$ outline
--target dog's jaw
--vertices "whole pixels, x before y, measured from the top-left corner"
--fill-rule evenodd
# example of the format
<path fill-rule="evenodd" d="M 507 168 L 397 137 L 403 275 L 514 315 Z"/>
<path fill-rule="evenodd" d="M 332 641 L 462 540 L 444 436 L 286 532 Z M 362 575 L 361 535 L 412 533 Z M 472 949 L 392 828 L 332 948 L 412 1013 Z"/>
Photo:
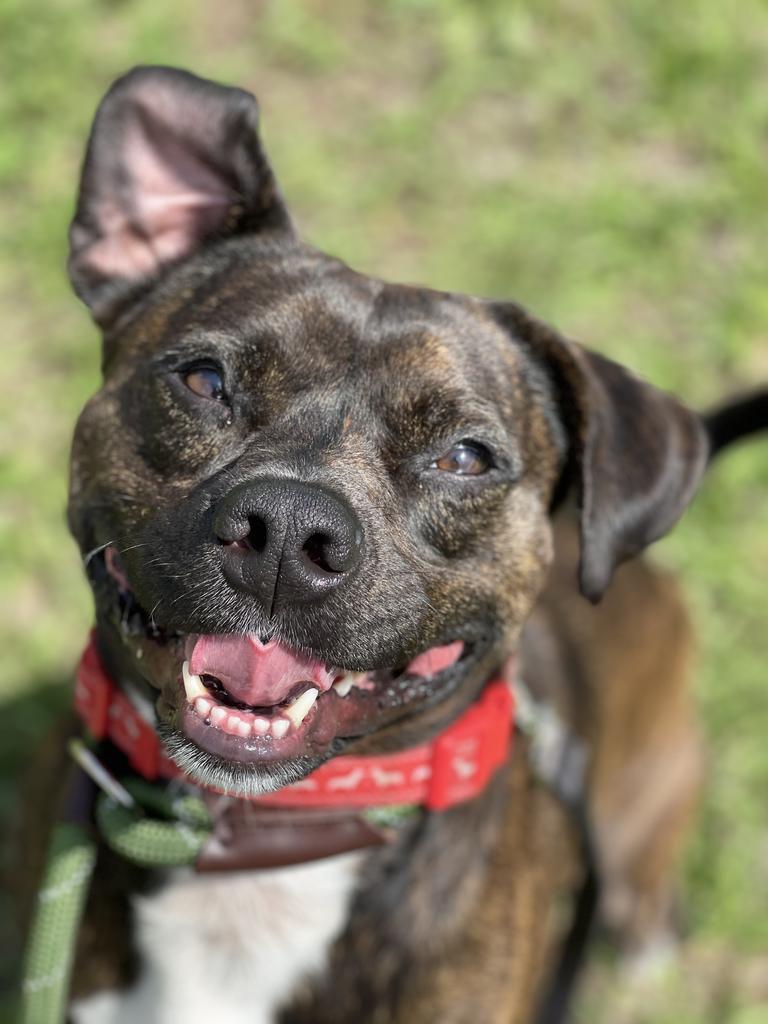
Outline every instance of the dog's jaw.
<path fill-rule="evenodd" d="M 303 756 L 282 760 L 266 761 L 259 764 L 247 764 L 211 754 L 178 729 L 172 727 L 161 721 L 158 725 L 158 731 L 164 746 L 170 757 L 187 777 L 205 788 L 237 797 L 251 798 L 273 792 L 299 781 L 318 767 L 328 758 Z"/>
<path fill-rule="evenodd" d="M 205 786 L 240 796 L 252 796 L 281 788 L 306 776 L 323 762 L 340 753 L 400 749 L 422 743 L 448 724 L 480 691 L 501 660 L 499 632 L 487 623 L 465 624 L 443 642 L 434 644 L 397 668 L 375 665 L 365 669 L 323 665 L 313 653 L 293 650 L 273 637 L 265 644 L 258 636 L 168 634 L 141 609 L 120 561 L 108 550 L 90 564 L 92 580 L 96 576 L 101 640 L 119 681 L 148 711 L 170 756 L 186 775 Z"/>

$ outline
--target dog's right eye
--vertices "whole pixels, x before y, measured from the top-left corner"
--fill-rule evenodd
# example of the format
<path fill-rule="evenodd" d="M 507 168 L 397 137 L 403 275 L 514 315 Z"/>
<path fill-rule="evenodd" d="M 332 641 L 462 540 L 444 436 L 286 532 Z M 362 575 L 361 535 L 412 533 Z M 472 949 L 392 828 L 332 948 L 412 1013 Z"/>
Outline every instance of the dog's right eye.
<path fill-rule="evenodd" d="M 195 394 L 202 398 L 218 401 L 226 401 L 226 395 L 222 375 L 218 369 L 208 363 L 191 367 L 182 373 L 182 378 L 185 385 Z"/>

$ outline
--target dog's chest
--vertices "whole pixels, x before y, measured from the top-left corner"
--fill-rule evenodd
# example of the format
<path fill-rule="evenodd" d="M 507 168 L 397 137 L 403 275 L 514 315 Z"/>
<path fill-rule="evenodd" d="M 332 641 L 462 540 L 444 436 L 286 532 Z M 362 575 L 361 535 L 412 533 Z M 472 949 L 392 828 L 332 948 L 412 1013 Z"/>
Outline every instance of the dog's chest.
<path fill-rule="evenodd" d="M 101 993 L 77 1002 L 72 1013 L 74 1024 L 210 1024 L 269 1024 L 303 978 L 324 968 L 332 942 L 344 926 L 362 854 L 349 854 L 314 863 L 270 871 L 211 875 L 180 875 L 158 893 L 135 900 L 136 941 L 142 964 L 141 976 L 131 989 L 123 993 Z"/>

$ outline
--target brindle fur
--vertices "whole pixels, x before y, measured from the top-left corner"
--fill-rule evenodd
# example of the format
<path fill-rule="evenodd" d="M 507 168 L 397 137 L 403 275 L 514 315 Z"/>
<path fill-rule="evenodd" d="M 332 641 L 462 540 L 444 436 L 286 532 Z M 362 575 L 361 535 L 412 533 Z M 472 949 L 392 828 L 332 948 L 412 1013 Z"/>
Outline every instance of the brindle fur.
<path fill-rule="evenodd" d="M 488 647 L 457 690 L 439 700 L 419 691 L 393 698 L 367 732 L 338 743 L 333 752 L 369 753 L 404 748 L 434 735 L 468 705 L 509 654 L 520 646 L 524 674 L 593 743 L 592 800 L 608 883 L 607 916 L 635 942 L 667 925 L 673 867 L 699 775 L 687 689 L 690 633 L 675 586 L 643 561 L 624 566 L 597 610 L 575 592 L 580 548 L 581 589 L 594 600 L 608 587 L 613 568 L 668 529 L 692 496 L 707 450 L 698 417 L 618 367 L 566 341 L 515 306 L 387 283 L 359 274 L 298 239 L 255 135 L 255 108 L 246 96 L 168 69 L 140 69 L 117 84 L 101 108 L 89 149 L 73 233 L 72 277 L 105 332 L 104 383 L 80 416 L 73 449 L 69 523 L 84 553 L 110 541 L 118 547 L 139 602 L 165 630 L 268 632 L 329 662 L 360 669 L 399 665 L 467 623 L 481 623 Z M 529 1021 L 547 956 L 555 893 L 578 874 L 568 822 L 532 776 L 524 741 L 518 740 L 509 766 L 476 801 L 412 825 L 391 848 L 368 854 L 362 882 L 326 977 L 309 982 L 279 1017 L 283 1023 Z M 218 570 L 210 520 L 217 502 L 243 480 L 273 475 L 323 483 L 352 505 L 366 533 L 365 560 L 342 595 L 298 607 L 277 598 L 273 617 L 229 588 Z M 193 146 L 208 170 L 218 170 L 229 203 L 182 224 L 189 244 L 166 259 L 140 214 L 129 142 L 138 117 L 162 119 L 170 108 L 176 146 Z M 94 580 L 101 649 L 117 676 L 158 692 L 158 714 L 172 728 L 180 701 L 174 648 L 120 632 L 113 581 L 104 576 Z M 129 933 L 111 926 L 130 916 L 112 861 L 102 857 L 81 942 L 75 992 L 124 984 L 133 970 Z M 479 436 L 496 452 L 497 469 L 472 481 L 442 478 L 426 469 L 455 439 Z M 233 408 L 196 401 L 179 381 L 179 368 L 202 357 L 222 364 Z M 554 544 L 550 510 L 571 492 L 580 510 L 580 539 L 566 505 Z M 104 254 L 120 203 L 118 269 Z M 669 783 L 669 755 L 687 760 Z M 119 262 L 135 250 L 136 272 Z"/>

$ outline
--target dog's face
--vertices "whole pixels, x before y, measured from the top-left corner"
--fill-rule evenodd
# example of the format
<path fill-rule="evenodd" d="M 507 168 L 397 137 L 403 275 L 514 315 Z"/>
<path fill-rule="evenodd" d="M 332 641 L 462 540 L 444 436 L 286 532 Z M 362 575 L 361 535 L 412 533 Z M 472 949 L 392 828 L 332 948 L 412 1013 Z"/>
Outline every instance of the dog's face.
<path fill-rule="evenodd" d="M 573 486 L 582 511 L 582 589 L 593 599 L 606 587 L 615 564 L 667 530 L 693 493 L 706 453 L 696 417 L 614 365 L 563 341 L 514 306 L 389 284 L 356 273 L 298 240 L 255 133 L 255 104 L 249 95 L 167 69 L 141 69 L 119 81 L 100 107 L 87 155 L 72 237 L 71 273 L 76 287 L 105 331 L 105 382 L 82 414 L 74 442 L 70 518 L 94 584 L 102 646 L 137 699 L 151 694 L 163 737 L 176 760 L 196 778 L 247 794 L 298 779 L 334 753 L 397 749 L 423 741 L 457 716 L 509 654 L 542 585 L 551 557 L 550 508 Z"/>

